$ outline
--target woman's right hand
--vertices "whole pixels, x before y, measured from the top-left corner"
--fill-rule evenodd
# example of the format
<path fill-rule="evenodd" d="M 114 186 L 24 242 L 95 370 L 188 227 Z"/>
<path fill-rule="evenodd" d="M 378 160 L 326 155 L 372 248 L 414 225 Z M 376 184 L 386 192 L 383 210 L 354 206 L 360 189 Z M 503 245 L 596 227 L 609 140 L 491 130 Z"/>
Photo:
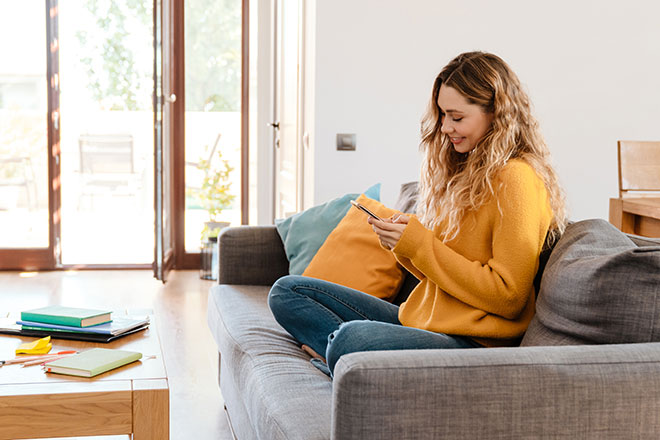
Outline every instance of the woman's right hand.
<path fill-rule="evenodd" d="M 394 248 L 400 239 L 409 221 L 409 217 L 403 214 L 396 214 L 391 217 L 380 221 L 369 216 L 368 221 L 371 224 L 374 231 L 378 236 L 381 243 L 384 247 L 390 250 Z"/>

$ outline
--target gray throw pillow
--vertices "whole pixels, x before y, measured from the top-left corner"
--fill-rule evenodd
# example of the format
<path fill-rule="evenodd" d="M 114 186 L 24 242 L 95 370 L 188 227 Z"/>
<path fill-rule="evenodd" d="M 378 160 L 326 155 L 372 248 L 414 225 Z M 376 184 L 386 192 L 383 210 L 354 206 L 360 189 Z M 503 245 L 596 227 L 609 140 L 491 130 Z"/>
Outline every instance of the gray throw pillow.
<path fill-rule="evenodd" d="M 648 241 L 648 245 L 638 248 L 639 241 L 635 241 L 604 220 L 595 219 L 571 223 L 554 248 L 543 273 L 536 309 L 536 313 L 520 345 L 616 344 L 660 341 L 660 242 Z"/>
<path fill-rule="evenodd" d="M 415 213 L 418 196 L 418 182 L 416 181 L 401 184 L 399 196 L 393 208 L 403 213 Z"/>

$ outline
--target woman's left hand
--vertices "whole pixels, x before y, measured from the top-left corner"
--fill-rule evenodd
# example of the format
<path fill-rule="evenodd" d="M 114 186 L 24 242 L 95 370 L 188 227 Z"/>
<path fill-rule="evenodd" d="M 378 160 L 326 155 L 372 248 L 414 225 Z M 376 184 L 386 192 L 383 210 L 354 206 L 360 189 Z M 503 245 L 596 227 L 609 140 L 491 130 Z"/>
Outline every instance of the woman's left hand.
<path fill-rule="evenodd" d="M 409 221 L 409 217 L 402 214 L 398 214 L 387 219 L 383 219 L 383 221 L 379 221 L 371 217 L 368 217 L 368 223 L 371 224 L 374 231 L 378 236 L 381 243 L 384 247 L 390 250 L 394 248 L 402 236 L 403 232 Z"/>

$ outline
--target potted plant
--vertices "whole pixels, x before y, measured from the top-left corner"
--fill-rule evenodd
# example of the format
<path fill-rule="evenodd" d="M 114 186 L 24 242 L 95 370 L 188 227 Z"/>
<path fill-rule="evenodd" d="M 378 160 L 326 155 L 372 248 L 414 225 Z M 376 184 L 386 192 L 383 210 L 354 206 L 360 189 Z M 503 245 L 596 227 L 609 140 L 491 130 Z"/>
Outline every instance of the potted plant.
<path fill-rule="evenodd" d="M 230 174 L 234 169 L 225 158 L 224 160 L 220 149 L 214 149 L 208 159 L 200 159 L 196 166 L 203 174 L 201 186 L 187 189 L 187 196 L 191 198 L 208 213 L 208 218 L 201 232 L 201 252 L 202 258 L 201 277 L 207 279 L 217 279 L 216 267 L 217 253 L 217 237 L 223 227 L 229 226 L 229 222 L 220 222 L 220 216 L 223 210 L 230 207 L 235 198 L 230 192 L 231 185 Z"/>

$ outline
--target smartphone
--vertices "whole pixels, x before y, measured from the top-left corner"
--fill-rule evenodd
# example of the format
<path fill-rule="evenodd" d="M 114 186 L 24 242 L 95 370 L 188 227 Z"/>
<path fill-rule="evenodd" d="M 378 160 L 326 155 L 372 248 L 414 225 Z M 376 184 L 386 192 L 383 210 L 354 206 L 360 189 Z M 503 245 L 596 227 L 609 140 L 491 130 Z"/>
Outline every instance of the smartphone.
<path fill-rule="evenodd" d="M 355 207 L 363 211 L 364 212 L 368 215 L 379 221 L 383 221 L 383 220 L 367 208 L 354 200 L 350 200 L 351 204 Z"/>

